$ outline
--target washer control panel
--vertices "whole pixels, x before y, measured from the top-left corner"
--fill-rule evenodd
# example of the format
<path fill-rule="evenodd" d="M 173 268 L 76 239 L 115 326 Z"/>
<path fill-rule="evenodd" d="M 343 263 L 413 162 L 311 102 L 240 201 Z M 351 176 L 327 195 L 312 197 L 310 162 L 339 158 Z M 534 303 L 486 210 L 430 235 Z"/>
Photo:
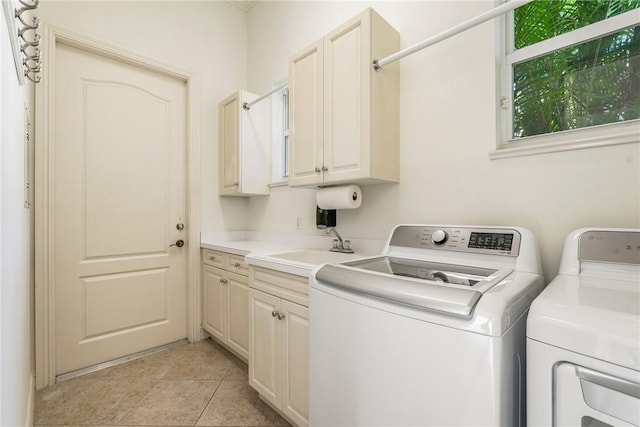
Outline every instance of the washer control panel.
<path fill-rule="evenodd" d="M 508 256 L 518 256 L 521 236 L 519 232 L 514 229 L 457 227 L 410 225 L 401 225 L 395 229 L 390 240 L 390 246 L 456 251 Z"/>

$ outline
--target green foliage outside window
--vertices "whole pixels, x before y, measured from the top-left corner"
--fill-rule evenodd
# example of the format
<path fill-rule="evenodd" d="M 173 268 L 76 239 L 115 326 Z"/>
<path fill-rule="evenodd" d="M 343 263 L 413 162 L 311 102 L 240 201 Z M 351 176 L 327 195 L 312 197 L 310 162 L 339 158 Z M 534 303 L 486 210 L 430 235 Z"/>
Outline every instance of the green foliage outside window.
<path fill-rule="evenodd" d="M 640 118 L 640 26 L 635 26 L 584 43 L 558 50 L 513 66 L 513 137 L 517 138 Z M 537 0 L 514 10 L 514 42 L 516 50 L 640 7 L 640 0 L 563 0 L 557 1 Z"/>

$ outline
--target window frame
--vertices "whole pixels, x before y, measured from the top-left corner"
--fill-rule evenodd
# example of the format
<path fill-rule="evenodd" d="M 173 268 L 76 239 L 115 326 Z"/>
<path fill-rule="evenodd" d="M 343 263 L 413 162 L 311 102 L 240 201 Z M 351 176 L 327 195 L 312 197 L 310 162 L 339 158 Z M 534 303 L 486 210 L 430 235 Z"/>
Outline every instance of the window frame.
<path fill-rule="evenodd" d="M 284 87 L 279 94 L 282 104 L 281 112 L 282 110 L 282 134 L 281 139 L 282 147 L 281 154 L 283 159 L 282 172 L 282 178 L 288 180 L 289 174 L 289 132 L 290 128 L 289 123 L 289 87 Z"/>
<path fill-rule="evenodd" d="M 570 46 L 600 38 L 632 26 L 640 24 L 640 11 L 635 9 L 612 17 L 525 47 L 517 50 L 514 49 L 514 11 L 509 12 L 501 17 L 498 23 L 499 28 L 497 46 L 498 52 L 498 94 L 497 98 L 498 140 L 495 150 L 490 153 L 490 158 L 494 159 L 562 151 L 635 142 L 640 142 L 640 119 L 625 121 L 518 138 L 513 138 L 513 66 Z"/>

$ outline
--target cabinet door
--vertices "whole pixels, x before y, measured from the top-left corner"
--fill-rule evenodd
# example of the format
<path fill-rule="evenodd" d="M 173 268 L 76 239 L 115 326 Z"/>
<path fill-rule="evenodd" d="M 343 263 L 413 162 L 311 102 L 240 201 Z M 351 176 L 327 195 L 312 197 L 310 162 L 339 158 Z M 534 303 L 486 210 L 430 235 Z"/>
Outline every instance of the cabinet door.
<path fill-rule="evenodd" d="M 249 290 L 247 277 L 232 273 L 227 273 L 228 280 L 226 296 L 227 298 L 227 312 L 226 324 L 228 325 L 227 336 L 227 345 L 246 359 L 248 359 L 249 335 Z"/>
<path fill-rule="evenodd" d="M 323 153 L 323 44 L 321 39 L 291 59 L 289 65 L 289 122 L 290 126 L 289 135 L 290 140 L 289 149 L 289 186 L 314 184 L 322 182 Z"/>
<path fill-rule="evenodd" d="M 240 192 L 239 182 L 240 174 L 239 144 L 240 142 L 239 128 L 240 114 L 240 105 L 239 92 L 222 101 L 219 106 L 219 194 L 234 194 Z"/>
<path fill-rule="evenodd" d="M 282 390 L 282 403 L 281 410 L 299 426 L 308 426 L 309 390 L 309 335 L 308 308 L 297 304 L 282 300 L 282 334 L 283 345 L 282 358 L 283 385 Z"/>
<path fill-rule="evenodd" d="M 249 384 L 265 399 L 276 407 L 280 407 L 281 391 L 281 321 L 274 315 L 280 311 L 281 299 L 250 288 L 249 374 Z"/>
<path fill-rule="evenodd" d="M 372 68 L 371 59 L 370 10 L 345 23 L 324 38 L 324 166 L 328 169 L 324 175 L 324 183 L 353 180 L 369 176 L 370 170 L 370 76 Z"/>
<path fill-rule="evenodd" d="M 225 271 L 205 264 L 203 267 L 203 328 L 220 340 L 224 339 L 225 296 L 226 290 L 224 282 L 225 278 Z"/>

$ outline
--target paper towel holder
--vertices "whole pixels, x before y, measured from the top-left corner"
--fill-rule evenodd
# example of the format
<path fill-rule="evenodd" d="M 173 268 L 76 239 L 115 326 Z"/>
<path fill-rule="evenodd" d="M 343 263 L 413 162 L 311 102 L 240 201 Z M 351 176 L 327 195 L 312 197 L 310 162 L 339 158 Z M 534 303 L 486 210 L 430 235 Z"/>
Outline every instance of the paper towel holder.
<path fill-rule="evenodd" d="M 325 229 L 335 227 L 337 222 L 337 214 L 335 209 L 323 209 L 316 205 L 316 225 L 317 229 Z"/>

